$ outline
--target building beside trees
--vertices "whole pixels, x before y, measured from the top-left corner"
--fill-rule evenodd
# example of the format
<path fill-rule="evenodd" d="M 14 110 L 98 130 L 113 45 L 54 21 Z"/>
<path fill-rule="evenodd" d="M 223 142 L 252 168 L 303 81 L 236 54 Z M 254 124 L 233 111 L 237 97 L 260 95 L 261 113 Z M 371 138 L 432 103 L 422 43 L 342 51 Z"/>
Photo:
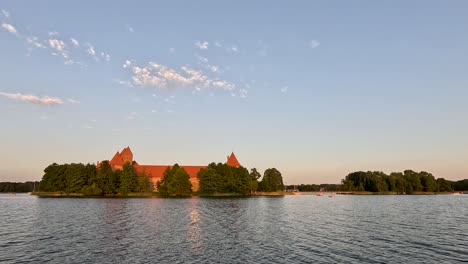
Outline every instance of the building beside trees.
<path fill-rule="evenodd" d="M 109 162 L 109 164 L 113 170 L 123 169 L 123 165 L 128 162 L 134 167 L 137 173 L 142 173 L 148 176 L 153 185 L 156 190 L 157 188 L 157 182 L 161 181 L 167 168 L 171 168 L 173 165 L 141 165 L 134 159 L 133 154 L 130 147 L 125 147 L 121 152 L 117 151 Z M 189 180 L 192 185 L 192 191 L 198 191 L 199 187 L 199 181 L 197 176 L 198 172 L 203 169 L 208 167 L 205 165 L 180 165 L 179 167 L 184 169 L 189 176 Z M 233 167 L 239 167 L 241 166 L 237 158 L 233 152 L 227 157 L 226 164 Z M 98 169 L 101 166 L 102 162 L 98 162 L 97 165 Z"/>
<path fill-rule="evenodd" d="M 110 161 L 105 160 L 96 164 L 65 164 L 61 165 L 54 163 L 45 168 L 44 175 L 40 184 L 40 191 L 47 192 L 54 192 L 77 193 L 87 195 L 126 195 L 130 193 L 142 193 L 156 190 L 162 196 L 190 196 L 195 192 L 204 195 L 225 194 L 248 195 L 258 191 L 269 192 L 284 191 L 284 186 L 281 172 L 274 168 L 267 169 L 260 183 L 261 174 L 254 168 L 249 172 L 246 168 L 242 167 L 234 153 L 227 157 L 226 163 L 212 163 L 207 166 L 181 166 L 177 164 L 171 165 L 140 165 L 134 160 L 132 151 L 128 147 L 116 153 Z"/>

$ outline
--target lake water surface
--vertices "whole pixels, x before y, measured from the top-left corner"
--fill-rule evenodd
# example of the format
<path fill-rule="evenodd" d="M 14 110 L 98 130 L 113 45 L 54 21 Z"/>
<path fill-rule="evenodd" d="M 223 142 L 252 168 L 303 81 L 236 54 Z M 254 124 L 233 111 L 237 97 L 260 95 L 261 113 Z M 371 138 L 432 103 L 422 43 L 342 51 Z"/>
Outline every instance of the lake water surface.
<path fill-rule="evenodd" d="M 396 196 L 337 196 L 332 198 L 307 195 L 272 197 L 209 199 L 203 198 L 175 199 L 43 198 L 26 195 L 11 196 L 3 194 L 0 198 L 0 263 L 209 263 L 441 263 L 459 263 L 468 261 L 468 195 Z"/>

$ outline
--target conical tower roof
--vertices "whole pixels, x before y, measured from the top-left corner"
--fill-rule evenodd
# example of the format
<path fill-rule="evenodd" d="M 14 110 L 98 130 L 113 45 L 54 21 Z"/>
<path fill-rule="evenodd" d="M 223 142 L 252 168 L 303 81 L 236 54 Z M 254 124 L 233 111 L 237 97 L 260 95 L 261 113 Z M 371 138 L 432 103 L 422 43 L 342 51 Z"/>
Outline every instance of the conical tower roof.
<path fill-rule="evenodd" d="M 227 157 L 227 160 L 226 164 L 233 167 L 239 167 L 241 166 L 234 153 L 232 152 L 230 156 Z"/>

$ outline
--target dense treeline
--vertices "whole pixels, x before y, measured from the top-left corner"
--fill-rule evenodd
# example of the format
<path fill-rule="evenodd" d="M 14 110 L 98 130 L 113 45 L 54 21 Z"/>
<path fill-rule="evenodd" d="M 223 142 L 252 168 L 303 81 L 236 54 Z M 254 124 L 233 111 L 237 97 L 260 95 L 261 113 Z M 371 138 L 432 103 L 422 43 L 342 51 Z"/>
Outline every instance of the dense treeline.
<path fill-rule="evenodd" d="M 317 192 L 322 190 L 327 191 L 338 191 L 342 190 L 342 185 L 340 184 L 302 184 L 298 185 L 289 185 L 285 188 L 289 191 L 298 190 L 296 191 L 305 192 Z"/>
<path fill-rule="evenodd" d="M 468 179 L 463 179 L 465 180 L 462 180 L 454 182 L 451 183 L 452 187 L 454 190 L 455 191 L 468 191 Z"/>
<path fill-rule="evenodd" d="M 258 191 L 267 192 L 282 191 L 284 187 L 281 173 L 274 168 L 268 169 L 265 172 L 261 181 L 259 182 L 261 175 L 254 167 L 249 174 L 247 169 L 243 167 L 233 167 L 226 164 L 218 163 L 210 163 L 207 168 L 203 169 L 198 173 L 199 185 L 199 193 L 203 195 L 207 195 L 219 193 L 234 193 L 244 195 Z"/>
<path fill-rule="evenodd" d="M 133 192 L 144 192 L 151 191 L 152 187 L 148 177 L 141 173 L 137 173 L 134 167 L 129 163 L 125 163 L 122 170 L 117 170 L 113 171 L 108 161 L 103 161 L 98 169 L 94 164 L 64 164 L 60 165 L 55 163 L 48 166 L 44 171 L 45 173 L 40 183 L 39 190 L 45 192 L 81 193 L 87 195 L 122 194 L 127 194 Z"/>
<path fill-rule="evenodd" d="M 453 191 L 451 182 L 441 178 L 436 178 L 430 173 L 422 171 L 418 173 L 411 170 L 406 170 L 403 172 L 394 172 L 388 175 L 382 172 L 372 172 L 370 171 L 366 172 L 360 171 L 351 173 L 342 180 L 343 190 L 348 191 L 358 191 L 381 192 L 393 192 L 410 194 L 416 192 L 449 192 Z"/>
<path fill-rule="evenodd" d="M 0 182 L 0 193 L 18 193 L 33 192 L 35 187 L 37 188 L 39 186 L 39 182 Z"/>
<path fill-rule="evenodd" d="M 160 195 L 165 196 L 190 196 L 192 193 L 192 185 L 190 181 L 190 177 L 186 171 L 177 164 L 166 169 L 161 180 L 157 182 L 157 188 Z"/>

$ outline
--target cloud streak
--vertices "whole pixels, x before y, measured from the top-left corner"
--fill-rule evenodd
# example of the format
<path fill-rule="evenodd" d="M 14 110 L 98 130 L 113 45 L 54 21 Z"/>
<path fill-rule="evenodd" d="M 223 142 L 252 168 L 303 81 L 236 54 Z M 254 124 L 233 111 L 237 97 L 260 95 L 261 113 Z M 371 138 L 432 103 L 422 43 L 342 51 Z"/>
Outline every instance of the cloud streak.
<path fill-rule="evenodd" d="M 6 23 L 2 23 L 2 28 L 3 28 L 9 32 L 16 35 L 18 33 L 16 29 L 13 25 Z"/>
<path fill-rule="evenodd" d="M 78 101 L 71 99 L 63 99 L 55 97 L 47 96 L 39 97 L 41 96 L 36 96 L 31 94 L 11 93 L 0 92 L 0 96 L 1 96 L 14 100 L 19 101 L 23 101 L 35 104 L 44 105 L 61 105 L 67 102 L 75 103 L 79 103 Z"/>

